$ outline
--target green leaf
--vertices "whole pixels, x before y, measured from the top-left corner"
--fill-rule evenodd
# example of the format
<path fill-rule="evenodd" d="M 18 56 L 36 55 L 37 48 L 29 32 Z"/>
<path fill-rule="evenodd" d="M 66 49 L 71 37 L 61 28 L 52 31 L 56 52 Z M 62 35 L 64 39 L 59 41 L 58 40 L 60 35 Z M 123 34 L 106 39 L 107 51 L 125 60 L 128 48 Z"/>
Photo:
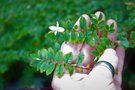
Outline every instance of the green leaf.
<path fill-rule="evenodd" d="M 37 54 L 40 59 L 42 59 L 42 55 L 40 50 L 38 50 Z"/>
<path fill-rule="evenodd" d="M 100 38 L 98 36 L 97 31 L 94 31 L 94 40 L 98 42 L 99 44 L 100 42 Z"/>
<path fill-rule="evenodd" d="M 87 26 L 87 24 L 85 19 L 82 15 L 80 18 L 80 28 L 83 30 L 85 30 Z"/>
<path fill-rule="evenodd" d="M 91 14 L 91 16 L 92 18 L 97 20 L 98 19 L 96 15 L 95 14 Z"/>
<path fill-rule="evenodd" d="M 55 54 L 53 49 L 51 48 L 49 48 L 48 51 L 48 59 L 50 60 L 54 60 Z"/>
<path fill-rule="evenodd" d="M 108 31 L 110 27 L 109 25 L 108 25 L 105 26 Z"/>
<path fill-rule="evenodd" d="M 79 32 L 79 35 L 78 42 L 81 43 L 84 41 L 85 37 L 83 33 L 81 32 Z"/>
<path fill-rule="evenodd" d="M 62 61 L 63 55 L 64 54 L 60 51 L 58 51 L 55 56 L 55 60 L 58 62 Z"/>
<path fill-rule="evenodd" d="M 42 62 L 38 60 L 33 60 L 30 62 L 30 66 L 31 66 L 36 68 L 39 62 Z"/>
<path fill-rule="evenodd" d="M 115 45 L 112 43 L 107 47 L 111 48 L 115 48 Z"/>
<path fill-rule="evenodd" d="M 110 33 L 114 33 L 115 30 L 114 29 L 110 29 L 109 32 Z"/>
<path fill-rule="evenodd" d="M 114 23 L 112 23 L 109 27 L 109 33 L 114 33 L 115 29 L 114 31 Z"/>
<path fill-rule="evenodd" d="M 35 60 L 41 60 L 38 55 L 39 54 L 30 54 L 30 57 Z"/>
<path fill-rule="evenodd" d="M 99 56 L 99 52 L 97 50 L 93 50 L 92 53 L 95 57 L 98 57 Z"/>
<path fill-rule="evenodd" d="M 104 49 L 103 48 L 101 45 L 96 45 L 96 50 L 99 52 L 103 52 Z"/>
<path fill-rule="evenodd" d="M 72 30 L 72 28 L 73 26 L 71 21 L 69 19 L 67 22 L 67 28 L 68 30 Z"/>
<path fill-rule="evenodd" d="M 106 49 L 107 46 L 106 43 L 102 42 L 101 44 L 100 42 L 100 46 L 104 49 Z"/>
<path fill-rule="evenodd" d="M 41 61 L 37 63 L 37 71 L 39 71 L 41 66 L 43 62 L 41 62 Z"/>
<path fill-rule="evenodd" d="M 73 30 L 77 30 L 78 28 L 78 26 L 76 24 L 73 28 Z"/>
<path fill-rule="evenodd" d="M 113 22 L 110 26 L 110 29 L 114 29 L 114 24 Z"/>
<path fill-rule="evenodd" d="M 64 36 L 63 32 L 58 32 L 56 36 L 57 37 L 55 37 L 58 42 L 63 42 L 64 40 Z M 55 40 L 56 39 L 52 40 L 55 41 Z"/>
<path fill-rule="evenodd" d="M 89 43 L 90 43 L 91 46 L 94 46 L 95 44 L 95 40 L 91 39 Z"/>
<path fill-rule="evenodd" d="M 42 49 L 40 52 L 40 56 L 42 60 L 47 60 L 48 58 L 48 51 L 46 49 Z"/>
<path fill-rule="evenodd" d="M 127 37 L 126 39 L 125 37 L 123 41 L 120 41 L 119 46 L 121 46 L 127 48 L 132 44 L 128 41 Z"/>
<path fill-rule="evenodd" d="M 98 18 L 98 21 L 101 21 L 103 16 L 102 16 L 101 12 Z"/>
<path fill-rule="evenodd" d="M 106 42 L 106 45 L 108 45 L 112 42 L 111 39 L 106 37 L 107 38 L 102 38 L 102 40 L 105 44 Z"/>
<path fill-rule="evenodd" d="M 56 67 L 56 71 L 55 69 L 56 74 L 59 78 L 62 77 L 63 73 L 64 75 L 64 65 L 62 64 L 58 64 Z"/>
<path fill-rule="evenodd" d="M 108 31 L 105 29 L 104 29 L 102 37 L 105 38 L 103 37 L 107 37 Z"/>
<path fill-rule="evenodd" d="M 81 51 L 81 53 L 79 53 L 77 57 L 76 62 L 77 65 L 81 65 L 83 61 L 84 57 L 84 55 Z"/>
<path fill-rule="evenodd" d="M 71 32 L 71 42 L 74 43 L 77 41 L 77 34 L 75 32 Z"/>
<path fill-rule="evenodd" d="M 55 64 L 53 63 L 49 63 L 49 64 L 46 70 L 46 75 L 50 75 L 53 71 L 55 68 Z"/>
<path fill-rule="evenodd" d="M 72 52 L 67 53 L 64 57 L 64 61 L 66 64 L 70 62 L 72 59 L 73 61 L 73 56 Z"/>
<path fill-rule="evenodd" d="M 73 74 L 74 70 L 74 66 L 69 65 L 71 64 L 66 64 L 66 68 L 67 68 L 70 75 L 71 76 Z"/>
<path fill-rule="evenodd" d="M 100 31 L 103 30 L 101 31 L 105 30 L 105 23 L 106 25 L 105 20 L 104 22 L 103 20 L 99 22 L 99 29 Z"/>
<path fill-rule="evenodd" d="M 40 73 L 42 73 L 46 71 L 48 67 L 49 63 L 50 62 L 43 62 L 41 66 L 40 67 Z"/>
<path fill-rule="evenodd" d="M 69 32 L 65 32 L 64 35 L 64 39 L 66 43 L 69 41 L 70 37 Z"/>
<path fill-rule="evenodd" d="M 59 48 L 61 47 L 59 43 L 57 42 L 55 42 L 54 47 L 54 48 L 56 51 L 61 49 Z"/>
<path fill-rule="evenodd" d="M 120 33 L 118 33 L 116 39 L 120 41 L 124 39 L 122 34 Z"/>
<path fill-rule="evenodd" d="M 50 32 L 48 33 L 44 36 L 50 40 L 54 40 L 55 38 L 55 36 L 53 32 Z"/>
<path fill-rule="evenodd" d="M 88 29 L 89 31 L 93 32 L 95 30 L 93 24 L 91 24 Z"/>
<path fill-rule="evenodd" d="M 132 31 L 130 35 L 131 39 L 133 39 L 135 42 L 135 31 Z"/>
<path fill-rule="evenodd" d="M 87 45 L 92 38 L 91 37 L 91 36 L 90 32 L 86 31 L 85 34 L 85 35 L 86 38 L 85 38 Z"/>
<path fill-rule="evenodd" d="M 93 18 L 91 18 L 91 22 L 94 27 L 95 29 L 95 27 L 98 23 L 98 20 Z"/>

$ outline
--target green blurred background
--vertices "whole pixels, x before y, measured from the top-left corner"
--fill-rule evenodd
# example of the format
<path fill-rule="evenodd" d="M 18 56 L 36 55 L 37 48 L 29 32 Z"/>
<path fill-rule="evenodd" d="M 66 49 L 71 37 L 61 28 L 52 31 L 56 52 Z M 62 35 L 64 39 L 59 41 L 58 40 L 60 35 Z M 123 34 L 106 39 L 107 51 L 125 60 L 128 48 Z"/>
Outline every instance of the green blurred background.
<path fill-rule="evenodd" d="M 23 88 L 27 87 L 32 88 L 37 88 L 50 87 L 50 83 L 51 81 L 52 75 L 49 76 L 45 76 L 45 74 L 41 74 L 29 65 L 30 57 L 29 59 L 29 54 L 36 51 L 36 50 L 48 47 L 50 45 L 47 41 L 44 36 L 48 31 L 48 26 L 53 25 L 55 25 L 57 20 L 61 22 L 64 22 L 69 19 L 74 23 L 78 19 L 80 15 L 84 14 L 88 14 L 89 15 L 96 12 L 97 11 L 101 11 L 105 13 L 107 19 L 110 18 L 115 19 L 118 23 L 118 31 L 124 30 L 129 31 L 135 30 L 135 1 L 133 0 L 0 0 L 0 90 L 14 90 Z M 123 80 L 122 84 L 123 90 L 135 90 L 135 65 L 134 67 L 135 61 L 135 49 L 133 48 L 131 49 L 127 49 L 126 52 L 126 56 L 123 74 Z"/>

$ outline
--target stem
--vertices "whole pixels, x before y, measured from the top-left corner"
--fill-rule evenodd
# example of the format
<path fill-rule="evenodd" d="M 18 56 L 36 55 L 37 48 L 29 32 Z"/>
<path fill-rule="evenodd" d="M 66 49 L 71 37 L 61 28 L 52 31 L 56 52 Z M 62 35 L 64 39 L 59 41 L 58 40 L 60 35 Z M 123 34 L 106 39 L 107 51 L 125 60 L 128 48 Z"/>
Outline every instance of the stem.
<path fill-rule="evenodd" d="M 79 66 L 75 64 L 71 64 L 71 66 L 73 66 L 77 68 L 89 70 L 91 70 L 91 68 L 90 67 L 80 66 Z"/>
<path fill-rule="evenodd" d="M 79 66 L 75 64 L 68 64 L 75 67 L 76 68 L 84 69 L 88 70 L 92 70 L 91 69 L 90 67 L 80 66 Z M 53 63 L 57 65 L 60 64 L 64 64 L 64 65 L 66 64 L 62 62 L 64 61 L 58 62 L 57 62 L 53 60 L 42 60 L 45 62 L 49 62 Z"/>

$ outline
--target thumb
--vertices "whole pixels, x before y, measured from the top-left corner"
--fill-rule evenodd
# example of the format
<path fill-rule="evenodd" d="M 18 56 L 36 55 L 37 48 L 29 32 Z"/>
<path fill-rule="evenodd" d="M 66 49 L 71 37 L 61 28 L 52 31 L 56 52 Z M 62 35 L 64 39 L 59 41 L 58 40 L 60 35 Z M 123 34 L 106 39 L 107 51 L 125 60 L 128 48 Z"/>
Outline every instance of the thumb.
<path fill-rule="evenodd" d="M 116 51 L 113 49 L 110 48 L 106 49 L 99 59 L 98 62 L 101 61 L 106 61 L 110 63 L 114 68 L 115 69 L 116 69 L 118 62 L 118 57 Z"/>
<path fill-rule="evenodd" d="M 116 90 L 115 86 L 113 82 L 113 79 L 111 71 L 108 65 L 104 63 L 102 64 L 103 63 L 96 65 L 95 66 L 93 69 L 86 78 L 85 80 L 86 82 L 86 88 L 88 88 L 94 90 Z M 114 68 L 115 70 L 118 62 L 118 58 L 115 50 L 111 49 L 106 49 L 103 54 L 99 59 L 98 62 L 101 61 L 106 61 L 110 63 Z"/>

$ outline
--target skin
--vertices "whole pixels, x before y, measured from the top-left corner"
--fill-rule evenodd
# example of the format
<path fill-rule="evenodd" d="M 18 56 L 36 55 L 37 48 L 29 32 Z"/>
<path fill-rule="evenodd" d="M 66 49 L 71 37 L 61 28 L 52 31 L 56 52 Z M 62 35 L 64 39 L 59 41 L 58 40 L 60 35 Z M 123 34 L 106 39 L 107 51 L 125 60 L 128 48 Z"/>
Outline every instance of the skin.
<path fill-rule="evenodd" d="M 125 54 L 125 52 L 124 48 L 120 47 L 117 47 L 115 50 L 109 49 L 110 54 L 104 54 L 100 57 L 106 58 L 107 57 L 113 57 L 111 62 L 115 69 L 117 68 L 118 70 L 118 74 L 113 77 L 112 77 L 111 73 L 109 69 L 105 67 L 100 65 L 95 67 L 92 66 L 94 66 L 93 62 L 94 58 L 91 53 L 90 51 L 91 51 L 96 47 L 93 47 L 84 43 L 83 44 L 79 44 L 77 43 L 74 45 L 73 46 L 70 42 L 68 43 L 63 43 L 61 47 L 61 51 L 65 54 L 72 51 L 74 58 L 72 62 L 73 63 L 74 63 L 76 58 L 79 53 L 79 52 L 83 52 L 85 56 L 85 58 L 83 62 L 83 66 L 91 65 L 89 66 L 94 69 L 90 70 L 92 71 L 88 70 L 83 70 L 83 73 L 78 73 L 78 71 L 77 69 L 71 77 L 67 72 L 60 78 L 58 78 L 54 73 L 54 76 L 52 82 L 52 86 L 54 90 L 121 90 L 121 82 L 123 66 Z M 114 42 L 117 35 L 117 22 L 112 19 L 108 19 L 106 23 L 109 25 L 113 23 L 114 23 L 114 27 L 115 31 L 113 34 L 108 34 L 107 36 Z M 90 26 L 91 22 L 90 23 L 90 18 L 88 15 L 84 14 L 85 15 L 82 15 L 86 20 L 88 26 Z M 95 14 L 98 18 L 101 12 L 102 15 L 102 20 L 105 20 L 105 16 L 102 12 L 99 11 L 95 13 Z M 81 30 L 79 26 L 79 20 L 81 19 L 78 19 L 76 23 L 74 24 L 78 26 L 78 29 L 75 31 L 79 31 Z M 115 58 L 116 62 L 112 62 Z M 111 53 L 114 52 L 114 54 Z M 103 88 L 105 89 L 100 89 Z M 102 33 L 101 31 L 100 33 Z M 100 88 L 97 88 L 98 87 Z"/>

